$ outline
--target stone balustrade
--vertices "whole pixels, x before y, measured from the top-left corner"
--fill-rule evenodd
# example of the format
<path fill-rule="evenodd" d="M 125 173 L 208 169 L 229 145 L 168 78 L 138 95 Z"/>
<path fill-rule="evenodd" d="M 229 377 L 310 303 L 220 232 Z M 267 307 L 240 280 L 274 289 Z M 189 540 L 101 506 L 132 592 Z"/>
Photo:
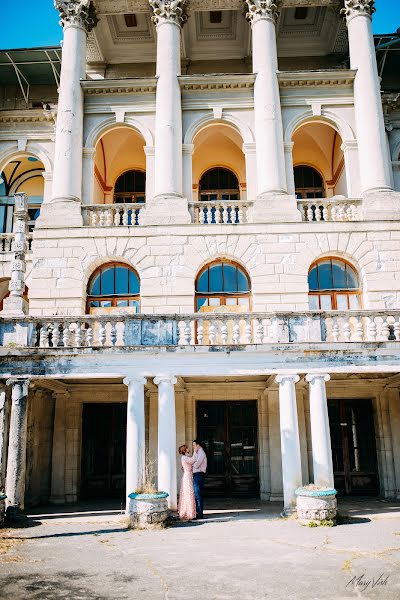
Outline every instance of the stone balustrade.
<path fill-rule="evenodd" d="M 346 312 L 268 313 L 215 313 L 161 316 L 133 315 L 31 318 L 20 319 L 0 318 L 0 346 L 11 347 L 17 345 L 35 348 L 86 348 L 156 346 L 226 346 L 304 343 L 331 343 L 400 342 L 400 310 L 370 311 L 363 310 Z"/>
<path fill-rule="evenodd" d="M 83 213 L 84 225 L 91 227 L 135 226 L 140 225 L 140 212 L 146 206 L 142 203 L 133 203 L 131 204 L 113 204 L 87 205 L 82 207 Z"/>
<path fill-rule="evenodd" d="M 13 247 L 14 233 L 2 233 L 0 236 L 0 253 L 13 252 Z M 31 252 L 32 246 L 32 235 L 28 234 L 27 239 L 27 250 Z"/>
<path fill-rule="evenodd" d="M 201 224 L 240 224 L 248 222 L 249 210 L 253 203 L 245 201 L 223 200 L 221 201 L 207 201 L 193 202 L 189 203 L 194 223 Z"/>
<path fill-rule="evenodd" d="M 319 222 L 321 221 L 330 222 L 358 221 L 362 220 L 361 207 L 362 209 L 362 201 L 359 199 L 344 199 L 335 198 L 331 199 L 316 199 L 302 200 L 298 202 L 298 207 L 302 215 L 303 221 L 312 222 Z"/>

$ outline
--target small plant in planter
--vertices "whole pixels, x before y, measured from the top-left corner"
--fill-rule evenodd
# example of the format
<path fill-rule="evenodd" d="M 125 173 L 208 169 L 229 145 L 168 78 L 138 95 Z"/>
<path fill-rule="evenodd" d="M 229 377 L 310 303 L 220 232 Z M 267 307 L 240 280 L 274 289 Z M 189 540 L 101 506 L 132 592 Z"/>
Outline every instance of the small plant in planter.
<path fill-rule="evenodd" d="M 297 515 L 299 522 L 303 525 L 307 525 L 312 527 L 319 526 L 332 526 L 336 524 L 337 510 L 336 490 L 332 488 L 318 486 L 311 484 L 297 489 L 295 493 L 297 498 Z"/>
<path fill-rule="evenodd" d="M 148 529 L 156 526 L 163 527 L 169 515 L 167 499 L 169 495 L 165 492 L 157 490 L 154 484 L 154 461 L 150 460 L 148 454 L 146 454 L 145 465 L 142 484 L 133 492 L 129 496 L 130 500 L 129 505 L 129 520 L 131 528 L 144 529 Z"/>
<path fill-rule="evenodd" d="M 0 490 L 0 527 L 2 527 L 4 523 L 5 515 L 5 501 L 7 497 L 4 492 L 4 490 Z"/>

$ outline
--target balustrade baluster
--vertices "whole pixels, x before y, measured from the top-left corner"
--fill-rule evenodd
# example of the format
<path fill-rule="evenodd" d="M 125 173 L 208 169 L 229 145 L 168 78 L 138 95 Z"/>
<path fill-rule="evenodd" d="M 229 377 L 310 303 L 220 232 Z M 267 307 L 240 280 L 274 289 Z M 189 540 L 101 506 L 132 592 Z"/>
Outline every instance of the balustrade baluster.
<path fill-rule="evenodd" d="M 222 345 L 227 345 L 228 341 L 228 318 L 224 318 L 221 322 L 221 326 L 220 330 L 221 336 L 221 341 Z"/>
<path fill-rule="evenodd" d="M 129 220 L 129 216 L 128 209 L 125 207 L 123 207 L 122 221 L 122 225 L 124 226 L 128 226 Z"/>
<path fill-rule="evenodd" d="M 396 319 L 393 326 L 394 338 L 395 336 L 396 341 L 400 341 L 400 317 Z"/>
<path fill-rule="evenodd" d="M 380 329 L 380 340 L 383 341 L 388 341 L 389 339 L 390 334 L 390 330 L 388 322 L 387 317 L 383 317 L 383 320 Z"/>
<path fill-rule="evenodd" d="M 82 333 L 81 322 L 79 321 L 77 321 L 75 330 L 74 335 L 74 336 L 75 347 L 79 347 L 78 348 L 82 346 Z"/>
<path fill-rule="evenodd" d="M 367 319 L 367 331 L 368 341 L 376 342 L 377 331 L 377 328 L 374 317 L 368 316 Z"/>
<path fill-rule="evenodd" d="M 354 341 L 359 342 L 363 342 L 364 332 L 362 317 L 358 317 L 354 317 L 355 321 Z"/>
<path fill-rule="evenodd" d="M 93 323 L 89 322 L 88 327 L 86 333 L 86 347 L 92 347 L 93 341 L 93 331 L 92 324 Z"/>
<path fill-rule="evenodd" d="M 210 319 L 209 324 L 209 341 L 210 345 L 215 345 L 216 341 L 216 324 L 214 320 Z"/>
<path fill-rule="evenodd" d="M 266 318 L 262 320 L 262 335 L 263 335 L 262 339 L 262 343 L 265 344 L 269 343 L 270 341 L 269 329 L 271 325 L 271 319 Z"/>
<path fill-rule="evenodd" d="M 252 342 L 252 322 L 251 318 L 247 318 L 246 320 L 245 318 L 244 340 L 245 344 L 251 344 Z"/>
<path fill-rule="evenodd" d="M 113 220 L 112 209 L 108 209 L 106 210 L 105 219 L 105 225 L 108 226 L 112 226 L 113 224 Z"/>
<path fill-rule="evenodd" d="M 113 321 L 112 323 L 111 321 L 110 338 L 110 342 L 112 347 L 114 347 L 116 345 L 117 339 L 117 325 L 115 321 Z"/>
<path fill-rule="evenodd" d="M 307 221 L 312 222 L 314 219 L 314 215 L 312 207 L 312 203 L 308 203 L 307 206 L 306 217 L 307 215 Z"/>
<path fill-rule="evenodd" d="M 216 206 L 215 213 L 215 222 L 216 224 L 220 224 L 222 220 L 221 215 L 221 207 L 218 203 Z"/>
<path fill-rule="evenodd" d="M 202 319 L 199 319 L 197 322 L 197 342 L 200 346 L 201 345 L 203 344 L 204 332 L 204 323 Z"/>
<path fill-rule="evenodd" d="M 225 205 L 222 205 L 222 221 L 224 224 L 228 223 L 228 219 L 229 215 L 228 216 L 228 211 Z"/>
<path fill-rule="evenodd" d="M 62 333 L 63 345 L 64 347 L 68 347 L 69 345 L 70 335 L 69 324 L 65 322 L 63 325 L 63 335 Z"/>
<path fill-rule="evenodd" d="M 332 338 L 334 343 L 337 343 L 339 340 L 340 330 L 338 318 L 334 318 L 336 317 L 332 318 Z"/>
<path fill-rule="evenodd" d="M 318 222 L 320 222 L 322 218 L 322 214 L 321 209 L 322 208 L 320 205 L 316 204 L 315 209 L 315 220 Z"/>
<path fill-rule="evenodd" d="M 257 344 L 262 344 L 263 340 L 263 327 L 262 323 L 260 319 L 255 319 L 254 322 L 254 342 Z"/>
<path fill-rule="evenodd" d="M 40 330 L 39 347 L 42 348 L 48 348 L 49 346 L 49 333 L 48 329 L 49 325 L 47 323 L 43 323 L 43 324 Z"/>
<path fill-rule="evenodd" d="M 350 321 L 349 317 L 343 317 L 342 323 L 343 321 L 342 329 L 343 337 L 345 342 L 350 342 L 351 334 L 351 330 Z"/>
<path fill-rule="evenodd" d="M 190 345 L 191 340 L 192 336 L 191 329 L 191 324 L 190 320 L 185 320 L 184 323 L 184 345 Z"/>
<path fill-rule="evenodd" d="M 91 215 L 91 225 L 94 227 L 96 227 L 98 223 L 98 215 L 96 209 L 92 210 L 88 213 Z"/>
<path fill-rule="evenodd" d="M 102 347 L 104 346 L 106 339 L 106 326 L 104 322 L 105 321 L 100 321 L 99 324 L 98 343 L 99 346 Z"/>
<path fill-rule="evenodd" d="M 57 349 L 60 339 L 59 325 L 56 321 L 54 324 L 53 322 L 52 335 L 52 346 Z"/>
<path fill-rule="evenodd" d="M 114 219 L 113 221 L 115 226 L 120 226 L 121 218 L 120 212 L 120 208 L 118 207 L 116 207 L 114 211 Z"/>

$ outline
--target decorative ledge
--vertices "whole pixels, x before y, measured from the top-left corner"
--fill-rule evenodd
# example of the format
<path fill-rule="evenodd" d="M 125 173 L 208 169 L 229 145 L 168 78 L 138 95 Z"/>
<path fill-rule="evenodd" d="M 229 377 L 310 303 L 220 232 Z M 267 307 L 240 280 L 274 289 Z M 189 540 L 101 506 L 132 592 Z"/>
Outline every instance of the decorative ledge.
<path fill-rule="evenodd" d="M 256 74 L 207 74 L 201 75 L 180 76 L 179 79 L 182 91 L 215 90 L 243 90 L 253 89 L 256 77 Z"/>
<path fill-rule="evenodd" d="M 139 93 L 156 93 L 157 77 L 148 78 L 107 79 L 97 80 L 85 80 L 81 81 L 81 86 L 86 95 L 126 94 Z"/>
<path fill-rule="evenodd" d="M 44 122 L 48 122 L 54 125 L 56 113 L 57 112 L 53 110 L 33 109 L 26 109 L 24 110 L 16 109 L 14 110 L 10 110 L 0 111 L 0 124 L 15 123 L 25 123 Z"/>
<path fill-rule="evenodd" d="M 353 85 L 356 73 L 356 70 L 321 70 L 319 71 L 305 71 L 283 72 L 278 72 L 278 77 L 280 88 L 293 87 L 339 87 L 348 87 Z"/>

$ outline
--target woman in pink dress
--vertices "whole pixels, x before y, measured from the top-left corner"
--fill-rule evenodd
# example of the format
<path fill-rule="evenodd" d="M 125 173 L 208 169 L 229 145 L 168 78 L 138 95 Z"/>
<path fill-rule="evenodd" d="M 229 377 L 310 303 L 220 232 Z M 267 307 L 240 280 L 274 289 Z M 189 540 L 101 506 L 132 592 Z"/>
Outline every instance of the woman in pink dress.
<path fill-rule="evenodd" d="M 193 458 L 190 456 L 188 447 L 185 445 L 179 446 L 179 453 L 181 456 L 181 460 L 183 472 L 183 476 L 181 482 L 178 510 L 179 516 L 181 520 L 191 520 L 196 518 L 196 507 L 193 483 Z"/>

